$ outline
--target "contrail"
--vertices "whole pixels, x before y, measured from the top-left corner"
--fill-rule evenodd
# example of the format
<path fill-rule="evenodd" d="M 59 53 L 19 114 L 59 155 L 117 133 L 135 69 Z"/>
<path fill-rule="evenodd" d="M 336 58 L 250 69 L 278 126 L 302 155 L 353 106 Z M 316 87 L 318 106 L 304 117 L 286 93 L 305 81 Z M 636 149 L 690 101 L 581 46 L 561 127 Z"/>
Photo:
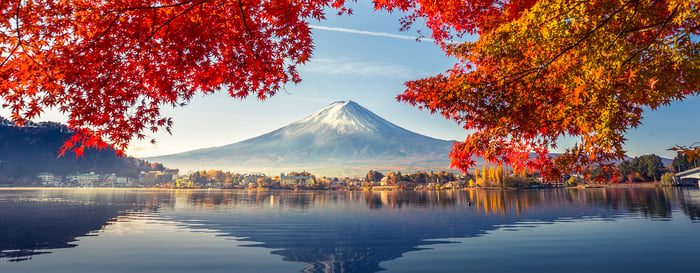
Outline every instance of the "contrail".
<path fill-rule="evenodd" d="M 311 28 L 316 29 L 326 30 L 340 32 L 368 35 L 373 36 L 377 36 L 394 38 L 412 40 L 428 41 L 433 42 L 434 40 L 430 38 L 419 38 L 411 36 L 394 34 L 381 32 L 375 32 L 367 31 L 352 29 L 345 28 L 329 27 L 313 25 L 310 25 Z"/>

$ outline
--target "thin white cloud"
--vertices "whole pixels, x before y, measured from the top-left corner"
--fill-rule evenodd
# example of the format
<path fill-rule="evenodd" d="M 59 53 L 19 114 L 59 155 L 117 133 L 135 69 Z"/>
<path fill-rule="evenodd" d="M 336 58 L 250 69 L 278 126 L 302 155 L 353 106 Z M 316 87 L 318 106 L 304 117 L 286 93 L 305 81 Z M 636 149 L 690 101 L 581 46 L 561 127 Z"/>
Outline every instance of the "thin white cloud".
<path fill-rule="evenodd" d="M 430 38 L 418 38 L 413 36 L 393 34 L 389 33 L 381 32 L 375 32 L 352 29 L 333 27 L 329 27 L 313 25 L 310 25 L 311 28 L 316 29 L 332 31 L 349 33 L 365 35 L 385 37 L 401 39 L 414 40 L 426 41 L 433 42 L 434 40 Z"/>
<path fill-rule="evenodd" d="M 354 74 L 362 76 L 373 76 L 393 78 L 406 78 L 416 74 L 415 72 L 404 67 L 377 63 L 370 63 L 358 61 L 352 61 L 351 59 L 342 57 L 337 59 L 321 58 L 317 59 L 313 59 L 306 65 L 299 69 L 303 71 L 320 72 L 336 75 L 337 74 Z"/>

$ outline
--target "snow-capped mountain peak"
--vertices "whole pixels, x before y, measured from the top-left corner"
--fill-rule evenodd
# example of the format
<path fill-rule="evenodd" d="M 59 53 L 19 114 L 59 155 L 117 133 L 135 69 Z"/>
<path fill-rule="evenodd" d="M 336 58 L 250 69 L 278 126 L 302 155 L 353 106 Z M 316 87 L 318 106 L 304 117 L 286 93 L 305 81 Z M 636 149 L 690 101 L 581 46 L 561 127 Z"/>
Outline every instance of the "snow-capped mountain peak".
<path fill-rule="evenodd" d="M 326 131 L 334 131 L 339 134 L 370 133 L 375 134 L 392 130 L 405 130 L 380 117 L 351 100 L 335 102 L 329 105 L 315 113 L 290 125 L 288 134 L 292 132 L 297 133 L 303 131 L 313 132 Z"/>

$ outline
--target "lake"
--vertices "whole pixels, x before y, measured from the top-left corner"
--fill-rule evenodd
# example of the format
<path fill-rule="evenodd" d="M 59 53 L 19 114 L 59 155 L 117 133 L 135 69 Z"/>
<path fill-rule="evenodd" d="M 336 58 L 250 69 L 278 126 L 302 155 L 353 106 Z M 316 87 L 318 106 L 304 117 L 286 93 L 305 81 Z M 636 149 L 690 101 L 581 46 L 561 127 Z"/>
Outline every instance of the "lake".
<path fill-rule="evenodd" d="M 392 192 L 195 190 L 126 189 L 76 189 L 42 188 L 38 189 L 0 189 L 0 272 L 371 272 L 698 272 L 700 251 L 700 189 L 690 188 L 543 189 L 537 190 L 478 190 L 423 192 L 402 191 Z"/>

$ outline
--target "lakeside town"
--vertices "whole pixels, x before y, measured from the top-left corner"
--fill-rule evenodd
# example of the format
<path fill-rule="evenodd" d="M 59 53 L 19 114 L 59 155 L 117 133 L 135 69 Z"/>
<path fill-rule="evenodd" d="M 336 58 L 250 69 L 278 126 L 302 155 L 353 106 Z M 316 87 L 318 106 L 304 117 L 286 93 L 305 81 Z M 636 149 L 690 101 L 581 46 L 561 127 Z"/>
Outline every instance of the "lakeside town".
<path fill-rule="evenodd" d="M 418 172 L 407 174 L 392 171 L 385 173 L 373 170 L 368 171 L 366 175 L 353 177 L 335 177 L 317 176 L 307 171 L 283 173 L 279 175 L 270 175 L 262 173 L 247 173 L 243 174 L 219 170 L 191 171 L 181 175 L 180 170 L 162 167 L 158 170 L 141 172 L 137 178 L 117 176 L 115 173 L 103 174 L 92 172 L 62 176 L 48 172 L 38 173 L 34 185 L 49 187 L 143 187 L 205 189 L 282 189 L 353 190 L 438 190 L 472 188 L 542 188 L 565 187 L 598 187 L 606 185 L 651 185 L 655 186 L 698 185 L 698 180 L 694 178 L 700 171 L 695 161 L 688 162 L 683 156 L 678 156 L 670 166 L 663 166 L 659 157 L 655 155 L 648 155 L 621 162 L 614 170 L 593 169 L 589 175 L 577 174 L 569 175 L 560 180 L 546 180 L 538 173 L 525 170 L 517 170 L 499 165 L 476 167 L 472 173 L 460 174 L 445 171 L 433 172 Z"/>

